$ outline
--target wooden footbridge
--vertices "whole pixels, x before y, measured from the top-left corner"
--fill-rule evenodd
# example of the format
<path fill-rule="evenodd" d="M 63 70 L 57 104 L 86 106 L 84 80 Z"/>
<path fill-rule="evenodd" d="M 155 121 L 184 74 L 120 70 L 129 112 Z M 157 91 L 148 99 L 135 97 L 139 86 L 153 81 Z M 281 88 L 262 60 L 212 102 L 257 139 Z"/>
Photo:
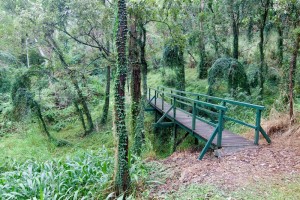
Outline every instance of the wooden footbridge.
<path fill-rule="evenodd" d="M 180 127 L 188 132 L 182 140 L 190 134 L 199 140 L 206 142 L 205 146 L 200 153 L 199 160 L 202 159 L 209 148 L 215 149 L 219 149 L 223 147 L 242 148 L 258 145 L 260 132 L 269 144 L 271 140 L 261 126 L 261 114 L 265 107 L 257 105 L 225 99 L 215 97 L 206 95 L 182 91 L 177 90 L 160 86 L 158 89 L 150 88 L 148 90 L 148 100 L 151 107 L 153 107 L 147 111 L 155 111 L 162 114 L 161 118 L 156 120 L 155 127 L 173 127 L 174 147 L 176 143 L 177 128 Z M 226 122 L 236 123 L 251 128 L 255 130 L 254 142 L 240 136 L 224 129 L 224 123 Z M 256 123 L 253 125 L 236 118 L 225 115 L 233 107 L 237 110 L 237 106 L 244 109 L 251 109 L 256 118 Z"/>

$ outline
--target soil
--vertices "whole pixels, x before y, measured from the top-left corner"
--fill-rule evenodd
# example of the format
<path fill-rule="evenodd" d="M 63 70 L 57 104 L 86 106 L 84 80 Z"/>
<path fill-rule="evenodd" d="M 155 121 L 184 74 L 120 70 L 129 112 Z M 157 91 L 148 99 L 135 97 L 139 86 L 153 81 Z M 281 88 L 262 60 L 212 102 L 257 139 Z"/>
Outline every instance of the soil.
<path fill-rule="evenodd" d="M 213 185 L 227 191 L 234 191 L 238 189 L 245 188 L 254 183 L 267 180 L 272 181 L 279 181 L 286 177 L 300 176 L 300 125 L 290 125 L 288 115 L 281 115 L 263 123 L 263 128 L 267 131 L 271 138 L 272 142 L 269 146 L 261 137 L 260 144 L 257 148 L 240 149 L 239 151 L 229 151 L 229 154 L 216 157 L 213 152 L 208 152 L 202 161 L 197 160 L 200 151 L 189 150 L 182 152 L 176 152 L 166 159 L 155 161 L 164 166 L 168 173 L 168 177 L 164 183 L 152 188 L 151 192 L 154 198 L 173 191 L 176 191 L 180 188 L 193 184 L 204 184 Z M 245 137 L 253 136 L 253 132 L 245 134 Z M 153 172 L 152 177 L 159 176 L 158 172 Z"/>

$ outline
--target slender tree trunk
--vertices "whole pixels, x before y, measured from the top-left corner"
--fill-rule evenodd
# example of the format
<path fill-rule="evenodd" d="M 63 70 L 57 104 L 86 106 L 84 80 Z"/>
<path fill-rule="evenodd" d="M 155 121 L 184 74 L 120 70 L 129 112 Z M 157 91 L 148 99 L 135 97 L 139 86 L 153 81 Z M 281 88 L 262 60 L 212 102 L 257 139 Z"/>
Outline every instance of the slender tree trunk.
<path fill-rule="evenodd" d="M 277 28 L 278 36 L 278 55 L 279 63 L 279 67 L 282 68 L 283 64 L 283 52 L 284 54 L 283 49 L 284 49 L 283 42 L 283 29 L 281 25 L 280 24 Z"/>
<path fill-rule="evenodd" d="M 74 103 L 75 108 L 79 116 L 79 118 L 82 124 L 84 131 L 84 132 L 88 131 L 86 129 L 86 126 L 83 114 L 77 102 L 77 100 L 75 100 Z"/>
<path fill-rule="evenodd" d="M 259 84 L 261 91 L 260 89 L 260 94 L 261 98 L 263 98 L 264 90 L 264 85 L 265 79 L 264 81 L 264 76 L 266 69 L 265 61 L 264 46 L 264 31 L 266 24 L 267 19 L 268 17 L 270 4 L 270 0 L 266 0 L 265 4 L 261 6 L 263 7 L 263 13 L 261 14 L 260 30 L 259 29 L 260 39 L 259 45 L 260 57 L 260 67 L 259 72 L 260 86 Z"/>
<path fill-rule="evenodd" d="M 238 61 L 239 53 L 239 27 L 238 23 L 234 17 L 234 15 L 232 15 L 232 22 L 233 38 L 233 58 L 237 59 Z"/>
<path fill-rule="evenodd" d="M 297 64 L 297 59 L 300 43 L 300 33 L 298 33 L 297 36 L 296 41 L 295 41 L 293 50 L 290 64 L 289 81 L 289 112 L 291 124 L 294 123 L 294 118 L 293 101 L 293 97 L 294 81 L 295 71 Z"/>
<path fill-rule="evenodd" d="M 77 92 L 79 98 L 79 102 L 81 103 L 83 110 L 83 111 L 86 116 L 88 124 L 88 129 L 89 130 L 85 131 L 85 136 L 92 132 L 94 129 L 94 127 L 91 115 L 89 110 L 88 107 L 86 100 L 82 92 L 82 91 L 79 86 L 78 82 L 74 76 L 72 74 L 71 76 L 72 82 Z"/>
<path fill-rule="evenodd" d="M 215 23 L 216 19 L 215 11 L 214 13 L 213 6 L 212 7 L 213 4 L 211 0 L 208 4 L 208 6 L 213 16 L 213 21 L 212 19 L 211 24 L 213 31 L 212 36 L 213 34 L 213 43 L 216 55 L 216 57 L 217 59 L 220 55 L 219 51 L 219 47 L 217 35 L 216 27 Z"/>
<path fill-rule="evenodd" d="M 104 102 L 102 114 L 101 121 L 100 123 L 103 125 L 106 124 L 108 115 L 110 99 L 110 89 L 111 73 L 111 67 L 109 66 L 107 66 L 106 77 L 106 83 L 105 98 L 105 102 Z"/>
<path fill-rule="evenodd" d="M 145 51 L 146 43 L 146 30 L 142 24 L 140 26 L 141 30 L 140 37 L 141 40 L 140 45 L 140 52 L 141 50 L 140 56 L 141 64 L 142 84 L 143 91 L 142 94 L 142 98 L 140 104 L 140 111 L 138 117 L 137 125 L 135 131 L 134 149 L 134 153 L 138 156 L 140 156 L 141 152 L 142 144 L 144 143 L 145 137 L 144 131 L 145 129 L 145 124 L 144 120 L 145 116 L 145 111 L 147 100 L 147 68 L 148 68 L 145 56 L 146 49 Z"/>
<path fill-rule="evenodd" d="M 116 81 L 115 82 L 115 119 L 114 121 L 116 129 L 117 142 L 116 161 L 115 184 L 116 194 L 119 195 L 123 193 L 127 194 L 130 184 L 130 178 L 128 160 L 128 133 L 126 129 L 125 118 L 125 88 L 127 72 L 127 60 L 126 51 L 127 31 L 128 33 L 127 24 L 127 11 L 126 4 L 125 0 L 118 0 L 118 28 L 116 41 L 117 51 L 118 55 L 117 56 L 118 60 Z"/>
<path fill-rule="evenodd" d="M 26 42 L 26 54 L 27 68 L 30 68 L 30 62 L 29 47 L 29 43 L 28 42 L 29 38 L 27 36 L 26 40 L 25 44 Z"/>
<path fill-rule="evenodd" d="M 64 68 L 67 72 L 71 79 L 71 81 L 78 95 L 78 99 L 82 106 L 84 114 L 85 114 L 88 122 L 88 129 L 89 130 L 85 131 L 85 136 L 92 132 L 94 128 L 94 126 L 90 112 L 85 98 L 80 87 L 79 88 L 79 84 L 75 76 L 74 77 L 74 72 L 69 69 L 69 66 L 65 60 L 65 59 L 62 52 L 56 42 L 49 33 L 46 36 L 46 38 L 48 42 L 53 49 L 55 53 L 56 53 Z"/>
<path fill-rule="evenodd" d="M 205 41 L 204 32 L 204 21 L 201 17 L 200 19 L 200 26 L 199 45 L 200 61 L 198 67 L 199 75 L 198 73 L 198 78 L 201 79 L 205 79 L 207 76 L 206 59 Z M 201 0 L 200 7 L 200 11 L 201 13 L 204 12 L 205 0 Z"/>
<path fill-rule="evenodd" d="M 179 57 L 180 63 L 179 62 L 176 70 L 176 76 L 178 77 L 176 89 L 178 90 L 185 91 L 185 74 L 184 57 L 184 53 L 182 48 L 179 53 Z"/>
<path fill-rule="evenodd" d="M 51 141 L 55 139 L 53 138 L 48 130 L 48 129 L 44 120 L 42 114 L 40 107 L 40 106 L 37 102 L 33 100 L 33 103 L 36 110 L 37 115 L 42 124 L 44 130 L 49 140 L 51 140 Z"/>
<path fill-rule="evenodd" d="M 248 29 L 247 33 L 248 41 L 251 42 L 253 38 L 253 25 L 254 23 L 253 16 L 250 16 L 249 24 L 248 25 Z"/>
<path fill-rule="evenodd" d="M 228 2 L 229 4 L 229 9 L 232 26 L 233 38 L 233 52 L 232 57 L 238 60 L 239 54 L 239 11 L 240 13 L 239 8 L 236 8 L 235 10 L 235 5 L 233 1 L 232 0 Z"/>
<path fill-rule="evenodd" d="M 140 111 L 141 89 L 141 69 L 140 54 L 140 50 L 138 46 L 139 35 L 137 31 L 137 25 L 136 18 L 133 13 L 130 18 L 131 18 L 130 32 L 129 43 L 129 63 L 131 71 L 131 101 L 132 99 L 131 106 L 131 126 L 133 129 L 132 133 L 133 132 L 135 131 L 138 116 Z"/>
<path fill-rule="evenodd" d="M 260 89 L 260 95 L 263 96 L 264 92 L 264 75 L 265 61 L 264 63 L 265 59 L 263 58 L 265 58 L 264 51 L 264 26 L 260 28 L 260 40 L 259 44 L 260 58 L 260 68 L 259 73 L 260 87 L 261 91 Z"/>

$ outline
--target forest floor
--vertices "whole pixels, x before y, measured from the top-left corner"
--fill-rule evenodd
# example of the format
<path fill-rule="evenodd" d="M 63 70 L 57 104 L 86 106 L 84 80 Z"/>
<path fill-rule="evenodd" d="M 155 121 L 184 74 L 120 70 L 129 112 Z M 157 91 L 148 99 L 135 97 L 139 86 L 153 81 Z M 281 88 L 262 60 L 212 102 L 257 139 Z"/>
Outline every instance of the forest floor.
<path fill-rule="evenodd" d="M 162 169 L 151 173 L 152 179 L 160 179 L 165 178 L 161 183 L 151 187 L 149 194 L 150 199 L 258 199 L 296 199 L 300 199 L 300 124 L 290 126 L 288 116 L 284 115 L 280 115 L 269 121 L 264 122 L 263 126 L 268 132 L 273 142 L 269 145 L 261 139 L 259 148 L 246 149 L 216 158 L 213 153 L 207 153 L 202 161 L 198 161 L 199 150 L 189 150 L 175 153 L 169 157 L 163 160 L 153 161 Z M 245 137 L 253 136 L 253 132 L 245 134 Z"/>

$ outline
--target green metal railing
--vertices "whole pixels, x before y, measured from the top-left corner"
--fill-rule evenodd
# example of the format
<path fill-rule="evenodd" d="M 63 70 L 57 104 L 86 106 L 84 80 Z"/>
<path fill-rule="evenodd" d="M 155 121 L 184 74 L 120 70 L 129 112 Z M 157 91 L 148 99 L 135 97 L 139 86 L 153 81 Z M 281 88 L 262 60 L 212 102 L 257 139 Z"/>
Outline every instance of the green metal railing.
<path fill-rule="evenodd" d="M 254 109 L 256 117 L 255 124 L 250 124 L 241 120 L 231 117 L 224 115 L 223 120 L 224 121 L 231 121 L 238 124 L 251 128 L 255 130 L 254 143 L 254 144 L 258 145 L 259 139 L 259 134 L 260 132 L 267 141 L 269 143 L 271 143 L 271 140 L 261 126 L 261 118 L 262 112 L 265 108 L 266 107 L 253 104 L 226 99 L 211 96 L 203 94 L 199 94 L 190 92 L 181 91 L 169 88 L 162 86 L 157 87 L 162 91 L 168 92 L 169 93 L 187 96 L 191 96 L 197 98 L 195 99 L 200 100 L 201 96 L 203 98 L 207 101 L 215 101 L 219 103 L 221 105 L 229 109 L 228 104 L 229 104 L 250 109 Z M 208 110 L 205 111 L 211 115 L 216 115 L 216 113 L 212 111 L 206 111 Z M 201 111 L 205 110 L 202 108 L 200 108 Z"/>

